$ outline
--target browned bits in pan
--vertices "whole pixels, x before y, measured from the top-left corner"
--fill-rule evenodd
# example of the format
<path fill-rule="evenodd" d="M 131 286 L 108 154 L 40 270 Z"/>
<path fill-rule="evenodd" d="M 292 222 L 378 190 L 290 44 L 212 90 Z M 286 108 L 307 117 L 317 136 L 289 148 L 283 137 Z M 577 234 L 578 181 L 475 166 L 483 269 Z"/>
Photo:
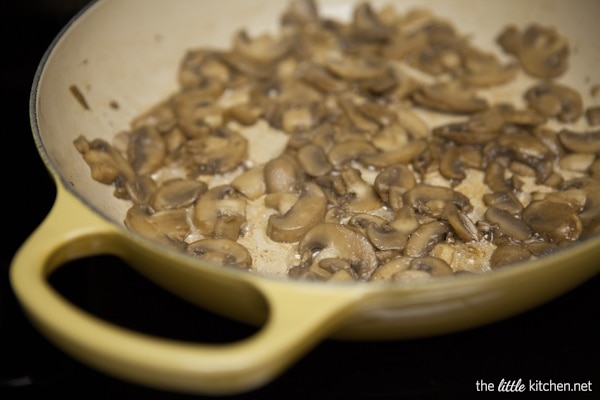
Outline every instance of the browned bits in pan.
<path fill-rule="evenodd" d="M 414 282 L 466 272 L 481 272 L 545 256 L 597 233 L 600 219 L 600 132 L 573 126 L 585 117 L 589 126 L 599 124 L 598 106 L 586 107 L 579 92 L 557 81 L 568 70 L 569 42 L 554 28 L 534 24 L 525 27 L 507 26 L 496 38 L 496 49 L 480 49 L 449 22 L 422 8 L 402 13 L 390 6 L 376 9 L 366 2 L 357 5 L 347 21 L 321 17 L 316 1 L 292 0 L 280 20 L 280 32 L 251 34 L 240 26 L 227 49 L 198 48 L 187 51 L 178 70 L 180 90 L 131 122 L 131 130 L 115 135 L 115 144 L 79 137 L 74 144 L 90 167 L 93 179 L 115 187 L 115 196 L 133 203 L 124 220 L 128 228 L 205 261 L 261 272 L 266 259 L 285 267 L 284 274 L 297 279 Z M 493 90 L 525 76 L 529 80 L 519 105 L 495 99 Z M 504 50 L 506 62 L 497 55 Z"/>

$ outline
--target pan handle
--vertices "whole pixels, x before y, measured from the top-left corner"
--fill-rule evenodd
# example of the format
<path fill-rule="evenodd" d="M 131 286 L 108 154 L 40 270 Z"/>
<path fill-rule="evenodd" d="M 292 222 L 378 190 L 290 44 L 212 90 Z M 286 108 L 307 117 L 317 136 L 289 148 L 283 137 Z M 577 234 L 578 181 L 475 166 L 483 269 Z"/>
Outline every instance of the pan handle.
<path fill-rule="evenodd" d="M 266 384 L 325 337 L 344 319 L 346 314 L 359 299 L 360 291 L 340 291 L 318 285 L 291 284 L 267 279 L 248 279 L 266 299 L 269 306 L 269 316 L 264 326 L 254 335 L 237 342 L 225 344 L 205 344 L 184 342 L 142 334 L 110 323 L 84 311 L 64 299 L 48 282 L 47 277 L 55 269 L 70 260 L 99 254 L 114 253 L 122 234 L 117 228 L 82 206 L 79 200 L 59 185 L 56 201 L 48 216 L 17 252 L 11 266 L 11 282 L 16 295 L 32 322 L 55 344 L 74 357 L 104 372 L 132 382 L 161 389 L 202 394 L 232 394 L 250 390 Z"/>

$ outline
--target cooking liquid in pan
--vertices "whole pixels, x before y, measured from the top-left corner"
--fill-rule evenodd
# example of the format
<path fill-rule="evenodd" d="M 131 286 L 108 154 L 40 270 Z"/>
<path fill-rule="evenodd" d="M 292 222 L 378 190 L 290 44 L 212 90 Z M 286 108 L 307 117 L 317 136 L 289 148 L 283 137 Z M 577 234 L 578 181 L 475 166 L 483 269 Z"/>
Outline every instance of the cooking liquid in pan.
<path fill-rule="evenodd" d="M 461 272 L 480 272 L 549 254 L 594 233 L 600 183 L 594 179 L 600 132 L 592 132 L 593 108 L 586 120 L 578 93 L 558 83 L 570 56 L 567 38 L 560 37 L 560 27 L 520 27 L 498 32 L 498 47 L 489 53 L 470 44 L 469 36 L 428 10 L 398 11 L 390 8 L 374 9 L 365 3 L 355 8 L 349 22 L 320 19 L 314 2 L 293 2 L 281 19 L 280 34 L 251 37 L 243 31 L 233 38 L 232 49 L 193 49 L 184 57 L 179 75 L 182 90 L 134 121 L 130 131 L 117 134 L 113 143 L 78 138 L 75 144 L 92 169 L 95 180 L 115 186 L 115 195 L 134 204 L 125 220 L 127 227 L 200 258 L 271 275 L 324 280 L 419 280 Z M 553 68 L 540 70 L 531 40 L 553 41 Z M 175 181 L 180 192 L 161 190 Z M 554 219 L 547 210 L 563 214 Z M 297 217 L 306 213 L 305 224 Z"/>

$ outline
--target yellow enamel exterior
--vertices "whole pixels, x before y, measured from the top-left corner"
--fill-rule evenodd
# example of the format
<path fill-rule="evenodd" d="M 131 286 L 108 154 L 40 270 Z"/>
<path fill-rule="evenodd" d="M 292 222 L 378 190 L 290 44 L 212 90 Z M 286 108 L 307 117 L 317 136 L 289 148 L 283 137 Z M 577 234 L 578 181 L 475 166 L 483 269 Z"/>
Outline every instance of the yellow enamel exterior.
<path fill-rule="evenodd" d="M 82 131 L 89 137 L 110 137 L 134 116 L 174 88 L 174 70 L 184 49 L 203 41 L 225 46 L 233 28 L 244 25 L 263 26 L 261 21 L 274 21 L 286 2 L 270 1 L 245 2 L 180 0 L 171 2 L 144 0 L 119 1 L 107 0 L 94 3 L 60 35 L 41 63 L 32 92 L 32 127 L 40 153 L 57 185 L 57 198 L 52 211 L 13 258 L 11 280 L 17 297 L 36 326 L 60 348 L 84 362 L 107 373 L 145 385 L 177 391 L 229 395 L 265 384 L 326 337 L 356 340 L 387 340 L 444 334 L 496 321 L 536 306 L 573 288 L 599 272 L 600 238 L 594 238 L 548 258 L 508 268 L 482 276 L 466 276 L 411 285 L 296 282 L 260 276 L 238 270 L 206 265 L 157 245 L 126 230 L 121 224 L 123 208 L 112 196 L 111 190 L 90 180 L 88 170 L 71 143 Z M 236 343 L 221 345 L 177 342 L 129 331 L 87 314 L 56 293 L 47 282 L 48 274 L 68 261 L 97 254 L 113 254 L 165 288 L 195 304 L 261 327 L 256 335 Z M 494 30 L 492 15 L 506 20 L 534 18 L 560 19 L 575 37 L 581 52 L 594 50 L 592 58 L 573 66 L 575 75 L 565 78 L 580 86 L 584 75 L 598 79 L 598 44 L 588 44 L 587 37 L 600 38 L 600 25 L 593 20 L 600 14 L 599 2 L 506 1 L 494 2 L 464 1 L 453 2 L 408 2 L 447 11 L 452 20 L 452 5 L 470 13 L 464 24 Z M 92 110 L 86 112 L 70 97 L 67 88 L 74 84 L 83 89 Z M 349 1 L 321 1 L 332 12 L 349 9 Z M 107 104 L 117 98 L 122 112 L 111 112 Z M 557 17 L 566 3 L 572 15 Z M 198 30 L 192 39 L 185 28 Z"/>

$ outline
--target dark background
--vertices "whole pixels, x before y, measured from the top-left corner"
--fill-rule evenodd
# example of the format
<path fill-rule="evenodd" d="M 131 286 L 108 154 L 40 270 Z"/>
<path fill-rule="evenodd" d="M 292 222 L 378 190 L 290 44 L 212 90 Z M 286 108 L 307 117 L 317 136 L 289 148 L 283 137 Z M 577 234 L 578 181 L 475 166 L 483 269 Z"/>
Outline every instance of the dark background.
<path fill-rule="evenodd" d="M 497 385 L 500 379 L 536 379 L 559 382 L 591 382 L 594 392 L 600 391 L 598 307 L 600 303 L 600 277 L 598 276 L 575 290 L 539 308 L 489 326 L 443 337 L 393 342 L 323 342 L 279 378 L 265 387 L 237 398 L 379 398 L 392 398 L 471 397 L 476 394 L 475 383 L 480 379 Z M 118 399 L 122 398 L 171 399 L 203 398 L 148 389 L 114 379 L 80 364 L 53 346 L 31 326 L 21 311 L 12 293 L 8 280 L 9 263 L 19 246 L 43 219 L 52 205 L 55 189 L 38 155 L 31 136 L 28 113 L 29 91 L 37 65 L 47 47 L 65 24 L 86 2 L 82 0 L 60 1 L 5 1 L 2 8 L 3 52 L 0 77 L 2 81 L 2 182 L 2 237 L 0 273 L 0 399 L 27 399 L 57 395 L 63 399 Z M 138 275 L 119 260 L 109 257 L 95 257 L 68 264 L 52 276 L 51 283 L 64 295 L 83 308 L 113 322 L 149 333 L 198 342 L 225 342 L 239 339 L 255 333 L 255 328 L 230 321 L 191 306 L 163 291 Z"/>

